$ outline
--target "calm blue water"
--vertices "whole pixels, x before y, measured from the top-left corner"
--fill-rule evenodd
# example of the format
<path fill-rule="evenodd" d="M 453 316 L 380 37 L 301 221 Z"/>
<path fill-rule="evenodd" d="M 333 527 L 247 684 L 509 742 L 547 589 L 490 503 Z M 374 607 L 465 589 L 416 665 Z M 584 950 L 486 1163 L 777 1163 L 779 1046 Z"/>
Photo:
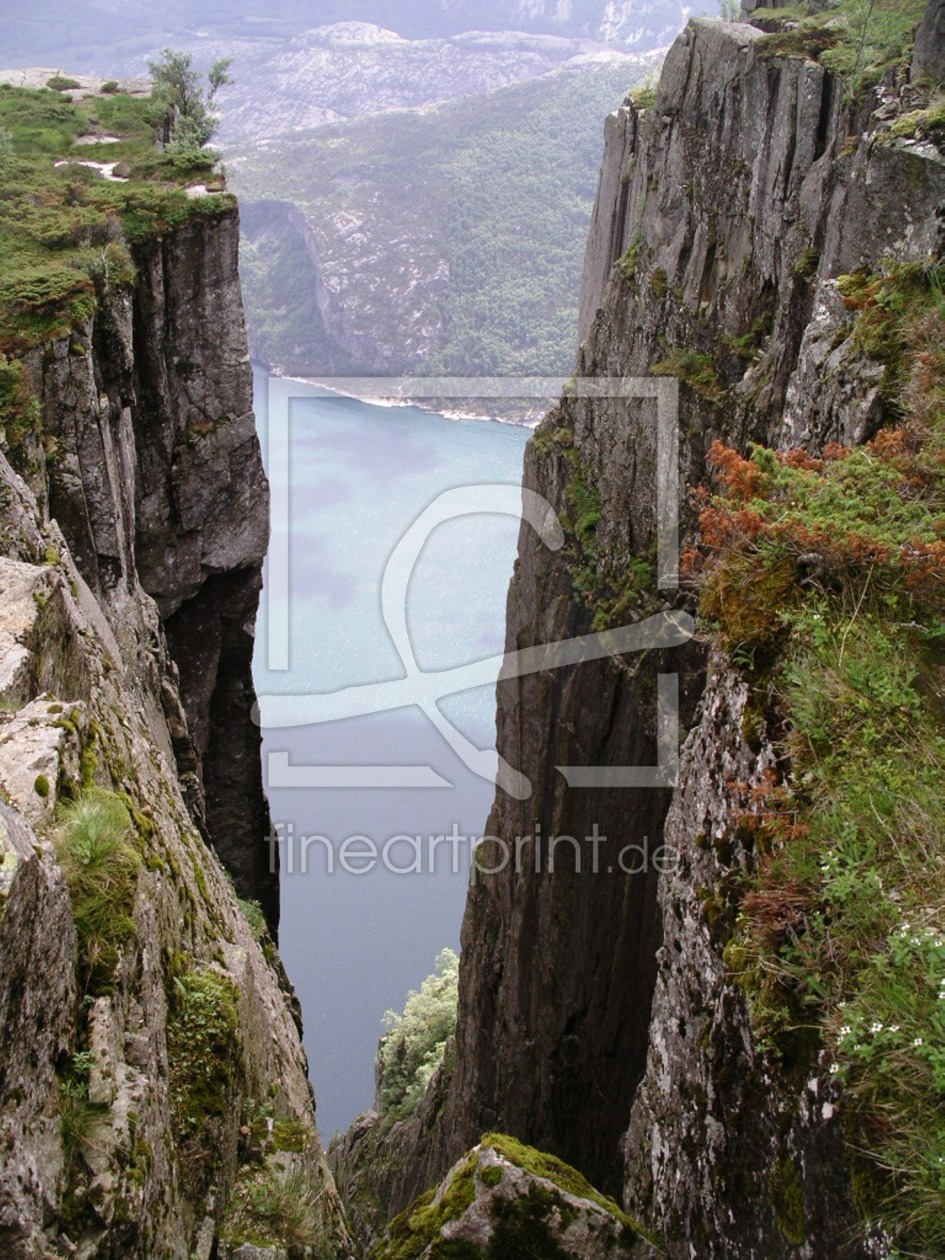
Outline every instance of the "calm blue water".
<path fill-rule="evenodd" d="M 519 483 L 526 430 L 493 422 L 451 420 L 410 408 L 380 408 L 349 399 L 313 396 L 313 390 L 256 372 L 256 416 L 278 506 L 278 439 L 288 414 L 288 600 L 276 599 L 281 535 L 277 510 L 253 672 L 262 701 L 264 769 L 274 821 L 283 828 L 281 954 L 303 1004 L 305 1035 L 323 1139 L 342 1128 L 373 1102 L 373 1058 L 385 1009 L 401 1009 L 408 990 L 423 981 L 443 945 L 458 946 L 470 848 L 462 840 L 430 850 L 430 836 L 481 834 L 492 799 L 492 784 L 468 769 L 416 706 L 384 711 L 394 697 L 380 686 L 368 698 L 369 715 L 288 727 L 270 724 L 285 719 L 273 697 L 325 692 L 404 678 L 405 670 L 381 610 L 381 580 L 390 554 L 410 525 L 443 491 L 462 486 Z M 515 553 L 518 521 L 492 513 L 446 521 L 427 537 L 407 585 L 407 623 L 416 659 L 423 670 L 447 670 L 503 651 L 505 598 Z M 408 765 L 421 768 L 439 787 L 343 787 L 279 786 L 323 766 Z M 494 681 L 443 701 L 440 709 L 478 749 L 494 748 Z M 282 644 L 287 622 L 288 670 L 269 668 L 272 640 Z M 372 843 L 378 853 L 375 867 L 358 874 L 342 870 L 341 844 L 349 869 L 369 865 Z M 307 844 L 303 869 L 303 837 L 325 837 Z M 274 452 L 267 451 L 271 423 Z"/>

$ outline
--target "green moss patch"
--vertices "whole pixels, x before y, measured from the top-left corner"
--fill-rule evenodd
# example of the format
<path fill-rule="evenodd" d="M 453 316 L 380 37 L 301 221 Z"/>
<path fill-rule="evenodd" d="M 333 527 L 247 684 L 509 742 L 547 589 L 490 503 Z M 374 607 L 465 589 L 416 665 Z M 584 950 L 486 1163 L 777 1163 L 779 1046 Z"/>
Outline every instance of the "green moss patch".
<path fill-rule="evenodd" d="M 230 979 L 213 970 L 188 970 L 173 978 L 173 1003 L 168 1022 L 167 1040 L 172 1116 L 175 1136 L 185 1139 L 199 1133 L 209 1118 L 223 1116 L 239 1053 L 237 993 Z"/>
<path fill-rule="evenodd" d="M 420 1197 L 406 1210 L 392 1220 L 388 1228 L 388 1236 L 374 1247 L 370 1254 L 371 1260 L 414 1260 L 437 1239 L 443 1226 L 450 1221 L 459 1219 L 472 1204 L 475 1197 L 474 1177 L 478 1164 L 478 1153 L 472 1152 L 455 1171 L 440 1197 L 436 1199 L 436 1191 L 432 1190 Z"/>
<path fill-rule="evenodd" d="M 442 1192 L 430 1190 L 390 1223 L 387 1237 L 373 1248 L 370 1260 L 416 1260 L 429 1246 L 431 1258 L 476 1256 L 484 1260 L 516 1260 L 525 1255 L 545 1260 L 562 1260 L 569 1255 L 558 1238 L 576 1218 L 576 1210 L 563 1195 L 584 1199 L 604 1210 L 613 1221 L 612 1238 L 615 1256 L 627 1251 L 642 1237 L 653 1240 L 634 1219 L 623 1212 L 617 1203 L 597 1192 L 580 1172 L 553 1156 L 542 1153 L 505 1134 L 484 1134 L 479 1148 L 471 1152 L 457 1168 Z M 493 1233 L 484 1249 L 456 1240 L 442 1240 L 441 1231 L 448 1222 L 458 1220 L 475 1201 L 477 1182 L 490 1191 L 504 1179 L 501 1166 L 480 1163 L 480 1151 L 490 1148 L 516 1167 L 552 1185 L 530 1184 L 526 1194 L 508 1198 L 498 1193 L 492 1200 Z"/>

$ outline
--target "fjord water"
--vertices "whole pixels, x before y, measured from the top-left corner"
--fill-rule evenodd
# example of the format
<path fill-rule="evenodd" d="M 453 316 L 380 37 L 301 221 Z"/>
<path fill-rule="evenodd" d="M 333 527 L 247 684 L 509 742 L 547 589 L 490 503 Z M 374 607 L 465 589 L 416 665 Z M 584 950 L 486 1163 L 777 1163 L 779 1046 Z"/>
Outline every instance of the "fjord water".
<path fill-rule="evenodd" d="M 266 458 L 270 425 L 289 423 L 288 608 L 275 601 L 269 577 L 259 613 L 254 673 L 262 710 L 264 775 L 282 851 L 280 952 L 301 1000 L 320 1131 L 325 1140 L 373 1103 L 373 1058 L 385 1009 L 401 1009 L 407 993 L 428 975 L 442 946 L 457 947 L 469 866 L 469 843 L 458 841 L 430 850 L 429 837 L 482 835 L 494 785 L 468 769 L 416 706 L 384 711 L 389 697 L 378 687 L 370 715 L 284 728 L 267 725 L 275 704 L 265 697 L 328 692 L 401 678 L 405 671 L 381 612 L 381 582 L 387 558 L 410 525 L 436 497 L 453 487 L 520 483 L 526 429 L 496 422 L 452 419 L 410 407 L 382 407 L 321 392 L 256 370 L 256 415 Z M 407 619 L 416 660 L 424 671 L 446 671 L 503 651 L 506 594 L 514 560 L 519 522 L 491 512 L 439 524 L 423 546 L 408 587 Z M 279 764 L 287 753 L 291 775 L 312 766 L 426 765 L 449 786 L 376 788 L 280 786 Z M 478 748 L 494 748 L 495 682 L 442 701 L 441 710 Z M 269 632 L 288 616 L 288 670 L 268 668 Z M 398 836 L 420 837 L 421 871 L 399 874 L 392 869 L 416 866 L 416 842 L 396 841 L 382 862 L 383 845 Z M 368 867 L 371 848 L 354 836 L 367 837 L 380 856 L 373 869 L 349 874 L 339 861 L 344 840 L 349 868 Z M 273 549 L 281 545 L 275 520 Z"/>

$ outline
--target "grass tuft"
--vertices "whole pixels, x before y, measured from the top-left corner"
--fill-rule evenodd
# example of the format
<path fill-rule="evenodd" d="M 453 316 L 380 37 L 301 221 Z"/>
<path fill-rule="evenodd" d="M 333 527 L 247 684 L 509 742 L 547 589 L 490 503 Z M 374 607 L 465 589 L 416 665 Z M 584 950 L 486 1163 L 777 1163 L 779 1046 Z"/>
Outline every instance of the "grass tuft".
<path fill-rule="evenodd" d="M 80 975 L 85 994 L 94 996 L 109 991 L 122 944 L 135 934 L 132 910 L 142 858 L 135 847 L 136 835 L 127 807 L 114 793 L 89 787 L 77 801 L 66 806 L 55 840 L 58 859 L 68 883 L 79 941 Z"/>

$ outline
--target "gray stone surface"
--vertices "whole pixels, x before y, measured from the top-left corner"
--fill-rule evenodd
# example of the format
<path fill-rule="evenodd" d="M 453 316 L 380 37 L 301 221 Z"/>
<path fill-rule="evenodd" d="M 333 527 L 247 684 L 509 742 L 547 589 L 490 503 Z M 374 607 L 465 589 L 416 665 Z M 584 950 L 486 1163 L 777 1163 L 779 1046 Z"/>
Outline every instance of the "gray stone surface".
<path fill-rule="evenodd" d="M 912 67 L 912 74 L 915 79 L 926 78 L 939 86 L 945 78 L 945 0 L 929 0 L 923 19 L 917 31 Z"/>
<path fill-rule="evenodd" d="M 41 843 L 20 814 L 0 803 L 0 1147 L 0 1252 L 13 1260 L 40 1260 L 49 1254 L 50 1234 L 60 1201 L 63 1165 L 58 1092 L 55 1071 L 59 1057 L 68 1053 L 73 1042 L 77 999 L 75 977 L 76 939 L 67 887 L 48 844 Z"/>

